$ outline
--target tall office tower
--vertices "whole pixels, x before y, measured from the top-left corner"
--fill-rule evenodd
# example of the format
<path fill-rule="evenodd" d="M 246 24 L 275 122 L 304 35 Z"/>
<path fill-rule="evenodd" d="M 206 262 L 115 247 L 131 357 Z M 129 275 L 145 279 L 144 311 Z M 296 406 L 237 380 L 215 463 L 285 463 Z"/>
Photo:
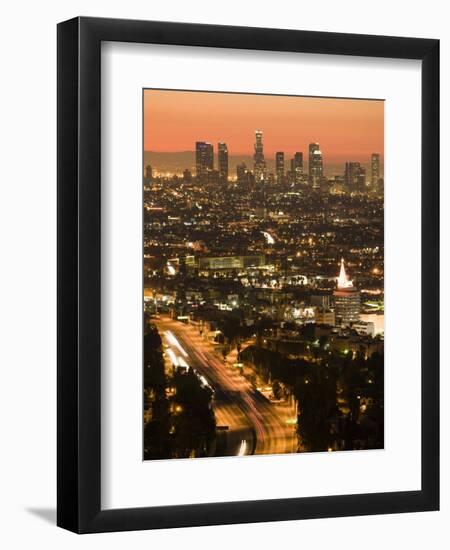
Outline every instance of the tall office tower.
<path fill-rule="evenodd" d="M 213 148 L 212 144 L 205 142 L 196 142 L 196 174 L 198 179 L 204 181 L 206 180 L 206 176 L 209 171 L 213 170 L 214 164 L 214 157 Z"/>
<path fill-rule="evenodd" d="M 337 287 L 333 293 L 336 321 L 343 326 L 348 326 L 352 323 L 359 321 L 360 317 L 361 301 L 359 290 L 353 286 L 353 282 L 347 276 L 344 263 L 344 259 L 341 259 L 341 264 L 339 276 L 337 282 Z"/>
<path fill-rule="evenodd" d="M 309 146 L 309 176 L 310 182 L 315 189 L 319 188 L 321 180 L 323 176 L 323 160 L 321 151 L 318 143 L 311 143 Z"/>
<path fill-rule="evenodd" d="M 380 154 L 376 153 L 372 153 L 371 158 L 371 189 L 373 190 L 377 190 L 379 178 L 380 178 Z"/>
<path fill-rule="evenodd" d="M 303 178 L 303 152 L 296 152 L 291 162 L 291 169 L 293 181 L 297 184 L 301 183 Z"/>
<path fill-rule="evenodd" d="M 283 184 L 285 180 L 285 171 L 284 152 L 277 152 L 275 156 L 276 166 L 276 180 L 278 185 Z"/>
<path fill-rule="evenodd" d="M 358 162 L 346 162 L 345 167 L 345 173 L 344 175 L 345 185 L 348 191 L 364 191 L 366 184 L 366 171 L 364 167 Z"/>
<path fill-rule="evenodd" d="M 222 142 L 218 142 L 218 160 L 219 182 L 222 184 L 228 184 L 228 151 L 226 143 Z"/>
<path fill-rule="evenodd" d="M 357 176 L 357 185 L 359 190 L 364 191 L 366 188 L 366 171 L 365 167 L 361 166 L 359 172 Z"/>
<path fill-rule="evenodd" d="M 255 139 L 254 150 L 255 150 L 253 158 L 254 162 L 254 175 L 257 182 L 263 181 L 266 176 L 266 164 L 264 156 L 262 138 L 262 131 L 256 129 L 255 134 Z"/>

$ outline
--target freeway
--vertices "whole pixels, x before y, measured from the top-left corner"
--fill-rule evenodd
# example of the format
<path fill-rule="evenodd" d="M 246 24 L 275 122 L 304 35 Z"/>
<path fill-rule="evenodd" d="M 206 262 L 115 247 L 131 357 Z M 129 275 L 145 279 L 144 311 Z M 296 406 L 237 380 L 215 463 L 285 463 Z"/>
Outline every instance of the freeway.
<path fill-rule="evenodd" d="M 273 404 L 253 388 L 249 382 L 234 369 L 228 367 L 215 351 L 214 345 L 204 340 L 195 327 L 166 317 L 162 317 L 154 321 L 171 355 L 180 356 L 186 364 L 193 368 L 208 381 L 215 391 L 213 406 L 218 426 L 228 426 L 228 430 L 219 433 L 218 442 L 215 454 L 219 456 L 258 454 L 275 454 L 295 452 L 296 440 L 294 428 L 286 422 L 290 415 L 286 408 Z"/>

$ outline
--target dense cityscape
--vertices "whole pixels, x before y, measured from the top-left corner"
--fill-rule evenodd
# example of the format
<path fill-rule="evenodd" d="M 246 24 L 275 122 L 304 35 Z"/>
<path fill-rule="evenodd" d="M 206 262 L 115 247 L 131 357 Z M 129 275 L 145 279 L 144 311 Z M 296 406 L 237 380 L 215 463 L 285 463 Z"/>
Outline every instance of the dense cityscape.
<path fill-rule="evenodd" d="M 384 447 L 384 206 L 382 154 L 375 152 L 361 163 L 350 159 L 331 175 L 326 169 L 326 156 L 318 143 L 310 143 L 306 154 L 299 150 L 289 157 L 279 150 L 269 159 L 264 150 L 264 132 L 260 130 L 249 136 L 249 150 L 253 144 L 252 162 L 237 162 L 232 172 L 228 149 L 233 144 L 198 141 L 193 144 L 192 162 L 178 172 L 167 173 L 162 166 L 144 165 L 144 459 L 183 458 L 304 452 L 376 449 Z"/>

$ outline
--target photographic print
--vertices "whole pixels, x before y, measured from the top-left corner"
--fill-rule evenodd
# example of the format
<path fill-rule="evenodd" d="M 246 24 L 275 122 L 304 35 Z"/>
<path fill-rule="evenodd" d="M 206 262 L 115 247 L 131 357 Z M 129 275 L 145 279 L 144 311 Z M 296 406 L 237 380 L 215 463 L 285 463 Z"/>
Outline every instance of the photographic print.
<path fill-rule="evenodd" d="M 371 450 L 384 448 L 384 100 L 378 100 L 176 90 L 144 89 L 143 102 L 143 460 Z"/>

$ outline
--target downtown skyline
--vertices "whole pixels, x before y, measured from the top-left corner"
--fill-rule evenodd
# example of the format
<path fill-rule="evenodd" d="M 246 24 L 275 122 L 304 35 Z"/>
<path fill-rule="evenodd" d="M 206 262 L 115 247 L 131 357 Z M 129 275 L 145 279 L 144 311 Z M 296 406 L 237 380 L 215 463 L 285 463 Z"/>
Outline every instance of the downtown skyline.
<path fill-rule="evenodd" d="M 144 174 L 158 176 L 191 178 L 193 172 L 197 177 L 208 178 L 211 182 L 215 175 L 222 183 L 237 182 L 242 178 L 242 171 L 251 172 L 256 181 L 276 182 L 280 184 L 284 182 L 310 184 L 316 189 L 326 182 L 332 183 L 343 176 L 351 188 L 350 181 L 359 181 L 358 187 L 370 185 L 373 190 L 382 179 L 384 170 L 382 156 L 379 152 L 372 152 L 369 158 L 361 162 L 354 159 L 335 164 L 326 162 L 319 142 L 308 143 L 306 154 L 302 151 L 295 151 L 290 160 L 284 151 L 277 151 L 274 158 L 267 158 L 262 130 L 254 130 L 253 155 L 243 155 L 229 156 L 228 143 L 221 141 L 215 145 L 207 141 L 195 141 L 195 151 L 184 152 L 177 161 L 169 158 L 164 159 L 165 154 L 158 160 L 154 157 L 157 153 L 144 152 Z"/>

